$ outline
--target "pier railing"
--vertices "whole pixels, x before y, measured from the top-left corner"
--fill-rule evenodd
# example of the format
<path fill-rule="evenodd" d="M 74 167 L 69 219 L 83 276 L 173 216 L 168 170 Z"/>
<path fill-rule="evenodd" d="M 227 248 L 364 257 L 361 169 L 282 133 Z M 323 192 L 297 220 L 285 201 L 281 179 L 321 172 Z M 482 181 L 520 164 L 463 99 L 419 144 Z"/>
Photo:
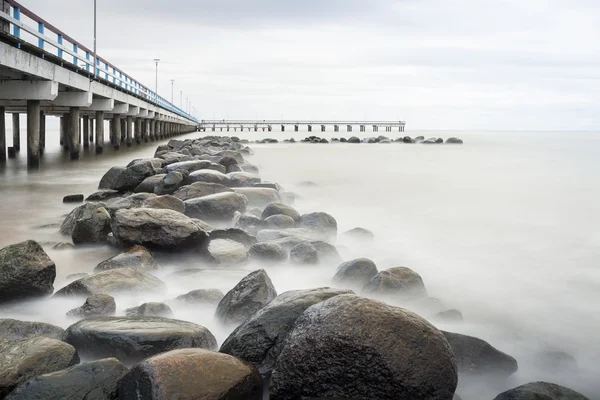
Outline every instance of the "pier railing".
<path fill-rule="evenodd" d="M 96 78 L 101 79 L 123 91 L 130 93 L 158 106 L 195 122 L 199 122 L 197 119 L 169 102 L 147 87 L 100 56 L 94 57 L 94 52 L 14 0 L 0 0 L 0 33 L 11 35 L 19 40 L 35 46 L 43 51 L 42 56 L 47 53 L 56 57 L 61 64 L 69 64 L 77 69 L 79 73 L 83 73 L 93 79 L 94 71 L 94 62 L 96 65 Z"/>

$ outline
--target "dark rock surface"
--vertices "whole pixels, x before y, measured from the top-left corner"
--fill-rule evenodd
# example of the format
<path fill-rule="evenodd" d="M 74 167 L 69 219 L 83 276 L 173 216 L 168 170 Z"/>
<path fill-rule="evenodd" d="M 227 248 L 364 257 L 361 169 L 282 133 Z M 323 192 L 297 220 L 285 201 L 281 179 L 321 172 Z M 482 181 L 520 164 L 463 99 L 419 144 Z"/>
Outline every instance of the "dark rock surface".
<path fill-rule="evenodd" d="M 397 298 L 414 299 L 428 296 L 421 276 L 414 271 L 405 267 L 395 267 L 377 273 L 364 287 L 362 293 L 367 295 L 378 296 L 392 296 Z"/>
<path fill-rule="evenodd" d="M 292 263 L 296 264 L 315 265 L 319 263 L 318 253 L 317 249 L 309 242 L 301 242 L 292 248 L 290 252 L 290 259 Z"/>
<path fill-rule="evenodd" d="M 159 279 L 145 272 L 130 268 L 119 268 L 105 271 L 74 281 L 58 291 L 54 296 L 89 296 L 95 294 L 105 294 L 116 295 L 126 293 L 130 294 L 135 292 L 142 293 L 163 293 L 166 289 L 166 284 Z"/>
<path fill-rule="evenodd" d="M 63 197 L 63 203 L 80 203 L 84 201 L 84 195 L 82 194 L 74 194 L 70 195 L 67 195 Z"/>
<path fill-rule="evenodd" d="M 356 241 L 372 242 L 374 240 L 375 236 L 373 232 L 364 228 L 357 227 L 343 233 L 342 236 L 349 238 Z"/>
<path fill-rule="evenodd" d="M 83 305 L 68 312 L 66 315 L 85 318 L 95 316 L 107 316 L 114 315 L 116 308 L 115 300 L 112 296 L 104 294 L 95 294 L 88 297 Z"/>
<path fill-rule="evenodd" d="M 142 246 L 137 245 L 130 248 L 124 252 L 99 263 L 94 269 L 94 272 L 100 272 L 113 269 L 124 268 L 132 268 L 144 271 L 150 271 L 157 270 L 159 267 L 151 252 Z"/>
<path fill-rule="evenodd" d="M 281 262 L 287 260 L 288 255 L 285 249 L 280 244 L 265 242 L 257 243 L 251 246 L 248 252 L 251 259 L 256 261 L 269 262 Z"/>
<path fill-rule="evenodd" d="M 526 384 L 509 390 L 500 394 L 493 399 L 495 400 L 589 400 L 587 397 L 569 388 L 552 383 L 539 381 Z"/>
<path fill-rule="evenodd" d="M 296 222 L 300 222 L 301 215 L 293 208 L 285 204 L 281 203 L 272 203 L 267 205 L 263 211 L 261 217 L 263 220 L 275 215 L 283 215 L 287 216 L 291 218 Z"/>
<path fill-rule="evenodd" d="M 129 308 L 124 310 L 125 315 L 130 317 L 141 316 L 149 316 L 168 317 L 172 317 L 174 316 L 173 312 L 169 306 L 163 303 L 155 302 L 148 302 L 136 307 Z"/>
<path fill-rule="evenodd" d="M 171 195 L 160 195 L 162 196 L 153 197 L 146 200 L 142 205 L 143 208 L 164 209 L 172 210 L 183 214 L 185 211 L 185 205 L 183 201 Z"/>
<path fill-rule="evenodd" d="M 317 212 L 313 213 L 307 214 L 302 215 L 299 223 L 297 227 L 305 228 L 325 234 L 328 236 L 335 237 L 337 234 L 337 222 L 334 217 L 329 214 L 321 212 Z"/>
<path fill-rule="evenodd" d="M 338 268 L 335 275 L 332 280 L 335 285 L 344 285 L 357 286 L 361 287 L 368 283 L 378 272 L 376 265 L 372 260 L 365 258 L 361 258 L 349 261 L 348 261 L 341 264 Z"/>
<path fill-rule="evenodd" d="M 237 193 L 225 192 L 206 196 L 185 201 L 185 214 L 192 218 L 197 218 L 208 222 L 219 221 L 225 221 L 233 219 L 235 211 L 243 213 L 246 209 L 248 202 L 246 197 Z"/>
<path fill-rule="evenodd" d="M 189 185 L 184 186 L 178 189 L 173 195 L 183 201 L 190 200 L 194 198 L 198 198 L 214 194 L 222 193 L 227 192 L 232 192 L 234 190 L 226 186 L 217 183 L 201 182 L 196 182 Z"/>
<path fill-rule="evenodd" d="M 222 291 L 217 289 L 198 289 L 188 292 L 187 294 L 179 295 L 176 299 L 187 304 L 192 305 L 217 305 L 223 299 L 224 295 Z"/>
<path fill-rule="evenodd" d="M 75 221 L 71 235 L 72 240 L 75 245 L 88 244 L 97 244 L 105 242 L 107 236 L 110 232 L 110 222 L 111 218 L 109 213 L 105 207 L 85 207 L 79 217 Z"/>
<path fill-rule="evenodd" d="M 28 339 L 40 336 L 48 337 L 53 339 L 62 340 L 64 339 L 65 333 L 64 329 L 51 324 L 40 322 L 23 321 L 12 319 L 0 319 L 0 342 L 5 341 L 10 341 Z"/>

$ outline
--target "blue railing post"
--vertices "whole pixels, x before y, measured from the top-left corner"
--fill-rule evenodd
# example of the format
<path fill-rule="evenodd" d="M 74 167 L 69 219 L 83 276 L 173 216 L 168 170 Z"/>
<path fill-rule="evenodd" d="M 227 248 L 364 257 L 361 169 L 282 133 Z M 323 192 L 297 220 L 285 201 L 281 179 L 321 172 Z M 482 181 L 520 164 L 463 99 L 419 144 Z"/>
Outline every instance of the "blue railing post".
<path fill-rule="evenodd" d="M 77 54 L 78 52 L 78 46 L 75 42 L 73 45 L 73 52 Z M 73 56 L 73 62 L 77 67 L 78 65 L 78 58 L 75 56 Z"/>
<path fill-rule="evenodd" d="M 64 58 L 63 57 L 63 50 L 59 48 L 57 54 L 60 59 Z M 58 36 L 58 42 L 61 46 L 63 43 L 63 37 L 60 33 Z"/>
<path fill-rule="evenodd" d="M 86 61 L 89 61 L 90 60 L 90 56 L 89 52 L 86 51 Z M 88 72 L 90 71 L 90 67 L 89 63 L 86 62 L 86 71 Z"/>
<path fill-rule="evenodd" d="M 43 23 L 39 22 L 38 25 L 38 32 L 43 35 L 44 33 L 44 27 Z M 38 47 L 43 50 L 44 48 L 44 41 L 42 38 L 38 38 Z"/>

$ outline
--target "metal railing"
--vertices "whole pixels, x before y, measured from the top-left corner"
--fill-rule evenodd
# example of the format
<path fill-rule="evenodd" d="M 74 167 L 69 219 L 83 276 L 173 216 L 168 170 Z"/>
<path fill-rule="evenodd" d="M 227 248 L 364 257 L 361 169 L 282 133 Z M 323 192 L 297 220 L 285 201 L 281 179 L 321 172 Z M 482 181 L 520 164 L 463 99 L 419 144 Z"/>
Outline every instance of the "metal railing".
<path fill-rule="evenodd" d="M 14 0 L 0 0 L 10 5 L 9 14 L 0 10 L 0 19 L 4 20 L 9 23 L 9 31 L 5 32 L 20 40 L 36 46 L 40 49 L 56 56 L 63 63 L 67 63 L 77 68 L 79 72 L 87 74 L 91 78 L 94 73 L 94 62 L 96 63 L 96 77 L 103 79 L 124 91 L 135 95 L 164 109 L 198 123 L 197 119 L 169 102 L 103 58 L 98 56 L 94 60 L 94 52 Z M 23 31 L 29 34 L 29 38 L 23 35 Z"/>

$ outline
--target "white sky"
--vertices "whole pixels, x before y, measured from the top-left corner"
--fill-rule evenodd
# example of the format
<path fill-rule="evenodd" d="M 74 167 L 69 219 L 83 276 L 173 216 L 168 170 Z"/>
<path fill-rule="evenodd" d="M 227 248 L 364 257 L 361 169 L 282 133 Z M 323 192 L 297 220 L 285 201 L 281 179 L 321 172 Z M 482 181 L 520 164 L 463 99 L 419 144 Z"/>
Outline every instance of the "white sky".
<path fill-rule="evenodd" d="M 175 79 L 175 103 L 179 106 L 180 90 L 195 105 L 197 118 L 311 119 L 404 119 L 410 129 L 489 129 L 600 130 L 600 0 L 194 0 L 98 0 L 98 53 L 149 87 L 154 88 L 154 58 L 159 58 L 159 93 L 169 100 L 171 95 L 170 79 Z M 91 48 L 93 41 L 93 0 L 22 0 L 22 4 Z"/>

